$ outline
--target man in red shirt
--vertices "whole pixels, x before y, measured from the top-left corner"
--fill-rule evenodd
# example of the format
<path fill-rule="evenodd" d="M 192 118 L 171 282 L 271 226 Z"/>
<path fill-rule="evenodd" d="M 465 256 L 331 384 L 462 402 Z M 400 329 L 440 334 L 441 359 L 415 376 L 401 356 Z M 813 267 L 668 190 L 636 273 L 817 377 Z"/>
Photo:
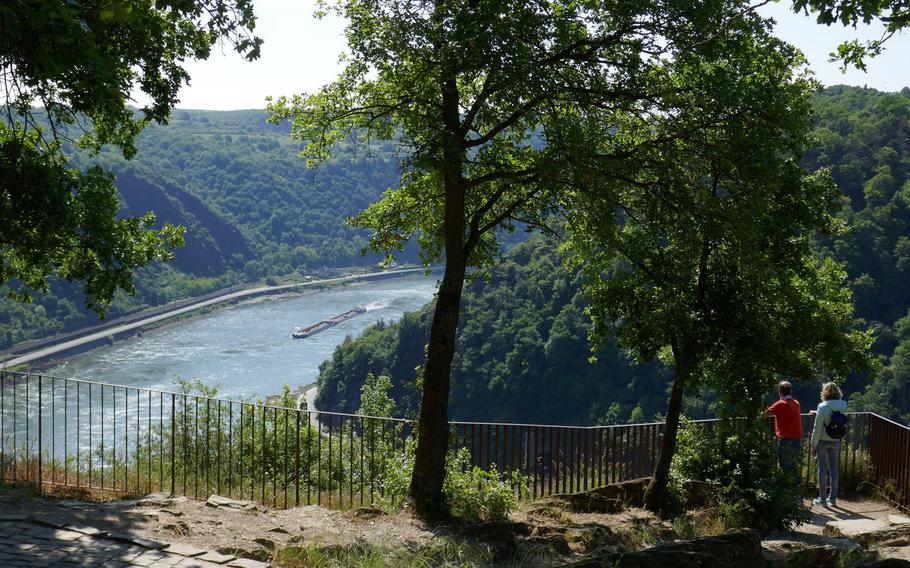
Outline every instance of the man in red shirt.
<path fill-rule="evenodd" d="M 803 431 L 800 405 L 798 401 L 792 397 L 792 385 L 787 381 L 780 381 L 779 386 L 779 400 L 770 406 L 764 413 L 765 417 L 775 416 L 775 433 L 777 440 L 776 444 L 779 464 L 784 473 L 794 473 L 797 487 L 800 483 L 800 476 L 796 470 L 803 436 Z"/>

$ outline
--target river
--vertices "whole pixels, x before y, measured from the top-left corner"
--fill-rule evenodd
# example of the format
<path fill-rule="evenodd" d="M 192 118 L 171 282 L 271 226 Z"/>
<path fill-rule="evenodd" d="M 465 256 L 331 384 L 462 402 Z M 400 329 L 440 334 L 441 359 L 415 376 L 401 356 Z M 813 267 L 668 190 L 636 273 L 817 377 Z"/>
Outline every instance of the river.
<path fill-rule="evenodd" d="M 318 375 L 318 367 L 348 335 L 355 336 L 379 320 L 397 320 L 406 312 L 416 310 L 432 299 L 436 286 L 436 276 L 409 275 L 403 277 L 341 286 L 303 294 L 262 298 L 171 325 L 147 334 L 73 357 L 45 371 L 50 376 L 89 380 L 162 390 L 173 390 L 177 379 L 201 379 L 206 385 L 218 387 L 219 396 L 235 399 L 255 398 L 280 393 L 285 383 L 294 387 L 312 382 Z M 352 306 L 365 306 L 367 312 L 309 338 L 294 341 L 290 336 L 296 326 L 306 326 L 349 310 Z"/>

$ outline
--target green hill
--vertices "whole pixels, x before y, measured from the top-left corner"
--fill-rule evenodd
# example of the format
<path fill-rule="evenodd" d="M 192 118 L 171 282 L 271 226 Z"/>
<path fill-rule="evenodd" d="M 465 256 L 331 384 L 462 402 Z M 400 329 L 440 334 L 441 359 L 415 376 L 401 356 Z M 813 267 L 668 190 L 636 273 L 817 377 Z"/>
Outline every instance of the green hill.
<path fill-rule="evenodd" d="M 828 167 L 846 197 L 843 217 L 852 230 L 847 235 L 824 243 L 829 253 L 846 263 L 860 323 L 876 331 L 877 340 L 874 348 L 885 368 L 868 386 L 859 378 L 854 378 L 848 386 L 850 391 L 865 391 L 852 400 L 857 405 L 910 423 L 910 89 L 904 88 L 900 94 L 883 93 L 872 89 L 839 86 L 826 89 L 814 98 L 816 148 L 806 156 L 807 168 Z"/>
<path fill-rule="evenodd" d="M 265 124 L 264 110 L 226 112 L 177 110 L 167 126 L 152 125 L 139 136 L 137 157 L 127 162 L 112 149 L 93 157 L 70 150 L 74 167 L 85 167 L 98 163 L 116 173 L 124 215 L 155 211 L 159 222 L 187 226 L 186 246 L 178 250 L 173 263 L 148 267 L 137 274 L 137 297 L 120 296 L 108 312 L 109 317 L 243 282 L 296 273 L 321 273 L 336 267 L 376 264 L 378 255 L 359 256 L 367 233 L 349 228 L 345 219 L 361 210 L 397 181 L 397 160 L 392 145 L 378 146 L 357 154 L 342 148 L 338 155 L 315 170 L 307 168 L 290 139 L 288 128 Z M 84 309 L 80 293 L 66 282 L 55 282 L 50 294 L 24 306 L 5 298 L 0 301 L 0 347 L 98 322 L 95 314 Z M 413 248 L 404 257 L 409 260 L 417 260 Z"/>
<path fill-rule="evenodd" d="M 201 223 L 202 228 L 217 227 L 221 218 L 241 232 L 248 245 L 248 251 L 239 245 L 222 251 L 229 265 L 231 256 L 239 254 L 243 261 L 240 266 L 249 277 L 287 273 L 301 267 L 337 266 L 363 263 L 358 251 L 366 242 L 365 233 L 347 228 L 346 218 L 362 210 L 387 188 L 397 183 L 397 163 L 392 145 L 378 146 L 356 155 L 343 148 L 332 160 L 316 169 L 308 169 L 290 140 L 288 128 L 266 124 L 264 110 L 222 112 L 177 110 L 167 126 L 152 125 L 140 134 L 137 157 L 127 163 L 112 150 L 94 158 L 76 157 L 75 164 L 82 165 L 99 163 L 118 173 L 125 170 L 134 172 L 134 179 L 157 180 L 169 185 L 167 194 L 175 198 L 182 193 L 193 196 L 210 211 L 209 219 Z M 128 191 L 131 181 L 120 175 L 117 181 L 128 208 L 132 209 L 135 192 Z"/>

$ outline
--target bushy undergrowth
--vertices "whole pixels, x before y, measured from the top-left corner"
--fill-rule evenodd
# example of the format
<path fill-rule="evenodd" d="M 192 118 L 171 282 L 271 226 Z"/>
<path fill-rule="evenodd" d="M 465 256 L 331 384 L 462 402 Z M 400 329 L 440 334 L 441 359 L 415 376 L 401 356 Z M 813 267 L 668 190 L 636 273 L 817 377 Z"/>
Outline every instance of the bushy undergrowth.
<path fill-rule="evenodd" d="M 516 490 L 527 492 L 527 479 L 514 471 L 507 481 L 498 471 L 494 463 L 488 471 L 472 465 L 470 452 L 466 448 L 450 449 L 447 455 L 444 493 L 452 514 L 468 521 L 504 520 L 517 507 Z M 412 436 L 405 440 L 403 447 L 397 448 L 382 447 L 380 469 L 382 473 L 383 495 L 379 500 L 379 505 L 388 510 L 398 510 L 403 506 L 409 486 L 416 446 L 416 439 Z M 395 401 L 388 395 L 392 382 L 387 376 L 369 374 L 361 390 L 361 415 L 388 417 L 395 413 Z"/>
<path fill-rule="evenodd" d="M 720 498 L 713 506 L 715 513 L 728 528 L 749 527 L 763 532 L 780 529 L 787 529 L 809 519 L 809 512 L 801 503 L 801 490 L 797 483 L 796 474 L 787 474 L 779 468 L 774 443 L 763 421 L 740 421 L 722 422 L 711 428 L 696 424 L 686 424 L 680 432 L 677 455 L 674 460 L 674 475 L 679 479 L 692 479 L 704 481 L 716 487 Z"/>
<path fill-rule="evenodd" d="M 323 546 L 317 545 L 289 547 L 279 551 L 275 561 L 287 568 L 484 568 L 491 567 L 514 568 L 541 565 L 540 560 L 554 556 L 546 547 L 522 546 L 506 558 L 486 544 L 460 541 L 438 536 L 432 544 L 422 546 L 417 549 L 381 547 L 362 544 L 345 546 Z M 544 562 L 547 566 L 553 562 Z"/>
<path fill-rule="evenodd" d="M 455 516 L 471 522 L 506 519 L 509 513 L 517 508 L 516 492 L 520 486 L 522 492 L 527 492 L 527 479 L 516 472 L 506 481 L 493 465 L 489 471 L 471 465 L 471 456 L 466 448 L 449 451 L 446 461 L 446 477 L 444 485 L 444 493 L 451 512 Z M 384 465 L 384 495 L 378 504 L 388 510 L 399 510 L 403 505 L 406 497 L 414 462 L 415 439 L 410 438 L 401 450 L 387 458 Z"/>
<path fill-rule="evenodd" d="M 509 513 L 517 508 L 516 488 L 520 487 L 522 492 L 527 493 L 527 478 L 514 471 L 508 481 L 502 479 L 494 464 L 488 472 L 476 466 L 471 466 L 471 454 L 465 447 L 455 451 L 450 451 L 447 457 L 447 471 L 444 492 L 453 514 L 464 519 L 473 521 L 505 519 Z"/>

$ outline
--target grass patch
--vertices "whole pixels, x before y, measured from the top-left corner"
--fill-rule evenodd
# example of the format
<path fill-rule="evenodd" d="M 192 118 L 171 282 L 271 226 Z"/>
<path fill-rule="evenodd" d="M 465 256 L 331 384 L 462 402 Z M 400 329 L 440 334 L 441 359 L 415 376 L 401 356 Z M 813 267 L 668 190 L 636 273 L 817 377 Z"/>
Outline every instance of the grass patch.
<path fill-rule="evenodd" d="M 501 550 L 482 543 L 458 540 L 447 537 L 437 537 L 432 544 L 413 549 L 405 548 L 393 548 L 361 544 L 340 546 L 302 545 L 287 547 L 276 553 L 275 563 L 285 568 L 414 568 L 420 567 L 447 568 L 529 567 L 552 565 L 556 557 L 548 548 L 530 545 L 521 545 L 513 552 L 506 554 Z"/>

